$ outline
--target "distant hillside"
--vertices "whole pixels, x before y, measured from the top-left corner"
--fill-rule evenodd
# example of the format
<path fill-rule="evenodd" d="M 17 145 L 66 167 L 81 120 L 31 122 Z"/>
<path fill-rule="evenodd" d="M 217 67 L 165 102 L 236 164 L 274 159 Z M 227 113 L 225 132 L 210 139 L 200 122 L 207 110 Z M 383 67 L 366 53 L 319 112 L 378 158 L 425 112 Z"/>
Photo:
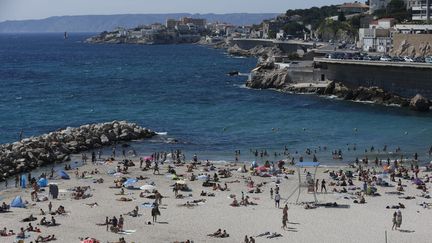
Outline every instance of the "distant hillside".
<path fill-rule="evenodd" d="M 279 14 L 273 13 L 255 14 L 243 13 L 221 14 L 199 14 L 177 13 L 171 14 L 131 14 L 109 15 L 93 15 L 52 17 L 44 19 L 36 20 L 5 21 L 0 23 L 0 33 L 34 32 L 101 32 L 107 30 L 111 30 L 118 26 L 127 27 L 134 27 L 141 24 L 165 23 L 166 19 L 171 18 L 178 19 L 185 16 L 197 18 L 204 18 L 208 20 L 208 22 L 216 22 L 216 21 L 229 23 L 237 25 L 242 25 L 259 24 L 265 19 L 273 18 Z"/>

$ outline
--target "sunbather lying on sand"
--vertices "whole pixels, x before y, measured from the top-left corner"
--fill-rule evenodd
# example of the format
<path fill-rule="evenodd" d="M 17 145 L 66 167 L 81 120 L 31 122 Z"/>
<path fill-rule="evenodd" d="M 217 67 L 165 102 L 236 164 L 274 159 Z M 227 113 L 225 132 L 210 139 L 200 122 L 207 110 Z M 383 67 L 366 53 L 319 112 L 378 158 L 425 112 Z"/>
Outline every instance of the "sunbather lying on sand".
<path fill-rule="evenodd" d="M 20 221 L 23 222 L 31 222 L 36 220 L 38 219 L 31 214 L 29 217 L 25 218 L 22 220 Z"/>
<path fill-rule="evenodd" d="M 216 195 L 214 193 L 202 191 L 200 195 L 200 196 L 204 196 L 213 197 Z"/>
<path fill-rule="evenodd" d="M 115 200 L 120 201 L 126 201 L 124 202 L 132 201 L 132 199 L 130 198 L 122 197 L 118 199 Z"/>
<path fill-rule="evenodd" d="M 215 237 L 224 238 L 229 237 L 229 234 L 227 234 L 226 230 L 223 230 L 223 231 L 220 229 L 218 229 L 215 233 L 209 234 L 208 235 L 208 236 Z"/>
<path fill-rule="evenodd" d="M 275 232 L 273 233 L 269 236 L 265 237 L 270 239 L 278 237 L 282 237 L 282 234 L 280 234 Z"/>
<path fill-rule="evenodd" d="M 44 237 L 40 235 L 39 235 L 35 241 L 36 243 L 41 242 L 45 242 L 52 241 L 56 240 L 55 235 L 49 235 L 45 237 Z"/>
<path fill-rule="evenodd" d="M 92 208 L 96 206 L 99 206 L 97 202 L 93 202 L 95 203 L 86 203 L 86 205 L 90 206 Z"/>
<path fill-rule="evenodd" d="M 208 234 L 208 236 L 212 236 L 213 237 L 218 236 L 223 232 L 221 231 L 223 230 L 219 229 L 217 231 L 211 234 Z"/>

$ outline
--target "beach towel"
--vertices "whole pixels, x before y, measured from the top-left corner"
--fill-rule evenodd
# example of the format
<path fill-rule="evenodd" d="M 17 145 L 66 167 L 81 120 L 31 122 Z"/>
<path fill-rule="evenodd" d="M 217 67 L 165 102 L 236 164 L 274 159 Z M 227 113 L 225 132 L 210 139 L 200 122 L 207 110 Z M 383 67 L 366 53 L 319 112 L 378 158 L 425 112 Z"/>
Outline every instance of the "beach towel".
<path fill-rule="evenodd" d="M 136 230 L 125 230 L 118 232 L 118 234 L 127 235 L 128 235 L 132 234 L 136 232 Z"/>
<path fill-rule="evenodd" d="M 141 207 L 146 208 L 154 208 L 154 207 L 153 203 L 150 203 L 146 202 L 142 204 L 141 203 Z"/>

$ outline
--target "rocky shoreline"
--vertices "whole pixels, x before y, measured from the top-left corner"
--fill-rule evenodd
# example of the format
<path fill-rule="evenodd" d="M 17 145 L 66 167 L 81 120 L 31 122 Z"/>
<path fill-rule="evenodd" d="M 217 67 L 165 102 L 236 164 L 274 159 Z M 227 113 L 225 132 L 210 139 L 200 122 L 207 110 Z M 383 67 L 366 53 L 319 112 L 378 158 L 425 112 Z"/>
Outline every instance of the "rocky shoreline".
<path fill-rule="evenodd" d="M 251 72 L 250 79 L 246 81 L 246 86 L 255 89 L 274 89 L 282 92 L 302 94 L 312 94 L 335 97 L 342 100 L 370 103 L 389 106 L 410 107 L 412 110 L 425 112 L 431 110 L 432 102 L 419 94 L 414 97 L 410 98 L 403 97 L 386 91 L 378 87 L 373 86 L 369 87 L 364 87 L 350 88 L 341 83 L 337 83 L 332 81 L 322 81 L 298 82 L 293 79 L 286 68 L 280 69 L 275 64 L 275 56 L 287 55 L 283 51 L 276 47 L 267 47 L 257 46 L 251 49 L 247 50 L 242 49 L 235 45 L 233 46 L 218 44 L 214 48 L 225 48 L 229 54 L 238 56 L 255 57 L 259 58 L 257 66 Z"/>
<path fill-rule="evenodd" d="M 432 103 L 427 99 L 419 94 L 410 99 L 386 91 L 378 87 L 373 86 L 369 87 L 363 87 L 361 86 L 353 89 L 348 87 L 341 83 L 337 83 L 332 81 L 310 82 L 299 83 L 292 80 L 287 69 L 278 69 L 273 62 L 260 63 L 252 72 L 251 78 L 246 83 L 246 87 L 257 89 L 275 89 L 283 92 L 305 94 L 303 93 L 337 97 L 342 100 L 361 102 L 369 102 L 381 105 L 405 107 L 410 107 L 412 110 L 425 112 L 430 110 Z"/>
<path fill-rule="evenodd" d="M 7 177 L 34 169 L 38 167 L 58 162 L 68 161 L 70 155 L 120 142 L 149 138 L 154 137 L 156 133 L 145 128 L 139 126 L 135 123 L 131 123 L 124 121 L 115 121 L 103 123 L 83 125 L 75 128 L 70 127 L 36 137 L 25 138 L 17 142 L 0 145 L 0 181 L 4 181 Z"/>

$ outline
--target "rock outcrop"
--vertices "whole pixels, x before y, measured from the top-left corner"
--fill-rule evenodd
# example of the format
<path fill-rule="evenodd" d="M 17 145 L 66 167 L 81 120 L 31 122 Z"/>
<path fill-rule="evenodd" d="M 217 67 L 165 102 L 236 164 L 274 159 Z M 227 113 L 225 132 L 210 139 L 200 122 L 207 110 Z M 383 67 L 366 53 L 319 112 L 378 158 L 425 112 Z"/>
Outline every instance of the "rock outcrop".
<path fill-rule="evenodd" d="M 331 82 L 330 83 L 322 82 L 298 83 L 292 80 L 287 69 L 278 69 L 272 62 L 260 63 L 254 70 L 252 70 L 250 79 L 246 83 L 247 87 L 258 89 L 276 89 L 283 92 L 298 93 L 311 93 L 319 95 L 334 96 L 340 99 L 352 101 L 367 102 L 371 102 L 383 105 L 397 105 L 402 107 L 406 107 L 410 104 L 409 100 L 398 95 L 387 92 L 380 88 L 376 87 L 367 87 L 349 88 L 341 83 Z M 426 110 L 423 98 L 417 101 L 415 106 L 417 110 Z"/>
<path fill-rule="evenodd" d="M 274 67 L 274 63 L 271 62 L 267 63 L 263 63 L 261 64 L 251 72 L 251 78 L 247 81 L 246 86 L 251 88 L 260 89 L 271 89 L 269 88 L 278 89 L 283 89 L 291 83 L 289 76 L 287 71 L 283 69 L 278 69 Z"/>
<path fill-rule="evenodd" d="M 366 102 L 372 102 L 376 104 L 385 105 L 397 105 L 403 107 L 408 106 L 409 102 L 408 100 L 402 97 L 395 94 L 389 93 L 378 87 L 360 87 L 351 89 L 340 83 L 331 82 L 327 87 L 323 93 L 323 95 L 333 95 L 341 99 L 353 101 Z"/>
<path fill-rule="evenodd" d="M 22 172 L 29 171 L 38 167 L 56 162 L 60 162 L 68 160 L 70 154 L 83 152 L 87 150 L 109 145 L 118 142 L 149 138 L 157 134 L 134 123 L 129 123 L 125 121 L 113 121 L 113 122 L 85 125 L 75 128 L 70 127 L 36 137 L 26 138 L 20 141 L 12 143 L 0 145 L 0 181 L 8 177 Z"/>
<path fill-rule="evenodd" d="M 248 50 L 240 48 L 237 44 L 228 48 L 227 51 L 229 54 L 239 56 L 250 56 L 259 57 L 262 59 L 258 62 L 271 61 L 269 58 L 283 54 L 283 51 L 279 49 L 279 48 L 275 46 L 271 47 L 264 47 L 260 45 L 254 47 Z"/>
<path fill-rule="evenodd" d="M 431 102 L 426 98 L 419 94 L 418 94 L 412 98 L 409 104 L 409 105 L 412 110 L 425 112 L 430 110 Z"/>

